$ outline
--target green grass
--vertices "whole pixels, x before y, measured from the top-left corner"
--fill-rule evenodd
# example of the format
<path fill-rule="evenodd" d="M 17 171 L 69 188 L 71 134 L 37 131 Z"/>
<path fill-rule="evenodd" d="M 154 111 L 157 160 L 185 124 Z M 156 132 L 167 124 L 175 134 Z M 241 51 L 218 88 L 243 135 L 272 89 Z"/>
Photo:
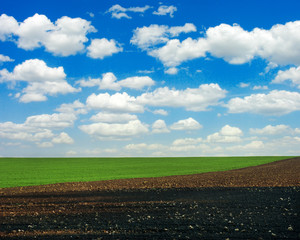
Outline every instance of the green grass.
<path fill-rule="evenodd" d="M 167 176 L 191 174 L 235 169 L 267 163 L 288 158 L 290 157 L 190 157 L 188 158 L 0 158 L 0 188 L 20 186 L 39 185 L 55 183 L 70 182 L 91 181 L 130 178 Z"/>

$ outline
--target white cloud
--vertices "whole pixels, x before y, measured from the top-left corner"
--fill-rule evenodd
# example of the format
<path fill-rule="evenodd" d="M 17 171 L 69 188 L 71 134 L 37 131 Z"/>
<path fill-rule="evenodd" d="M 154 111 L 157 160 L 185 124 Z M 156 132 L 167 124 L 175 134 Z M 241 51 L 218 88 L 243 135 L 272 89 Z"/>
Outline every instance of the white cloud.
<path fill-rule="evenodd" d="M 87 106 L 93 109 L 101 109 L 105 111 L 116 112 L 142 112 L 144 111 L 144 107 L 140 104 L 137 101 L 135 97 L 130 96 L 125 92 L 121 93 L 117 93 L 113 95 L 107 93 L 95 95 L 94 93 L 88 97 L 86 101 Z"/>
<path fill-rule="evenodd" d="M 112 72 L 110 72 L 102 74 L 102 79 L 98 78 L 94 79 L 90 78 L 87 80 L 80 80 L 75 83 L 79 84 L 82 87 L 91 87 L 98 86 L 100 90 L 101 88 L 102 90 L 104 89 L 115 90 L 117 91 L 121 89 L 121 88 L 120 84 L 116 82 L 117 78 L 116 77 Z"/>
<path fill-rule="evenodd" d="M 152 47 L 159 44 L 165 43 L 170 40 L 169 39 L 169 38 L 177 36 L 182 33 L 196 32 L 196 27 L 195 25 L 190 23 L 186 23 L 184 26 L 180 26 L 170 27 L 166 25 L 161 25 L 153 24 L 148 27 L 145 26 L 140 28 L 136 28 L 133 32 L 134 32 L 133 36 L 130 41 L 133 44 L 144 50 L 148 50 Z"/>
<path fill-rule="evenodd" d="M 37 142 L 37 146 L 41 148 L 48 148 L 53 147 L 53 143 L 51 142 L 43 142 L 39 143 L 41 142 Z"/>
<path fill-rule="evenodd" d="M 36 128 L 59 129 L 61 129 L 73 126 L 74 121 L 77 119 L 76 115 L 75 115 L 71 113 L 55 113 L 50 115 L 48 114 L 36 115 L 28 117 L 25 122 L 25 126 L 28 126 Z"/>
<path fill-rule="evenodd" d="M 66 151 L 66 156 L 76 156 L 77 154 L 77 152 L 72 150 L 71 150 L 67 152 Z"/>
<path fill-rule="evenodd" d="M 118 82 L 116 77 L 113 73 L 109 72 L 102 75 L 102 79 L 99 78 L 95 79 L 81 80 L 77 81 L 77 85 L 78 84 L 83 87 L 91 87 L 98 86 L 100 90 L 101 89 L 107 89 L 119 91 L 122 87 L 133 89 L 140 90 L 147 86 L 149 87 L 154 85 L 155 83 L 150 77 L 146 76 L 137 76 L 129 77 L 125 79 L 119 81 Z"/>
<path fill-rule="evenodd" d="M 172 39 L 166 42 L 167 37 L 161 38 L 166 45 L 148 52 L 149 55 L 158 58 L 166 67 L 175 67 L 188 60 L 202 57 L 206 57 L 208 52 L 215 57 L 222 58 L 230 64 L 243 64 L 249 62 L 257 56 L 272 63 L 269 67 L 280 65 L 290 65 L 288 64 L 300 65 L 299 55 L 300 49 L 298 42 L 300 41 L 300 21 L 294 22 L 289 22 L 283 25 L 281 24 L 274 25 L 270 30 L 256 28 L 251 31 L 247 31 L 235 23 L 233 26 L 226 24 L 221 24 L 215 27 L 210 27 L 206 32 L 204 37 L 196 39 L 187 38 L 181 42 L 177 39 Z M 144 46 L 134 43 L 143 49 Z"/>
<path fill-rule="evenodd" d="M 25 103 L 35 101 L 43 101 L 47 100 L 46 94 L 53 96 L 57 94 L 64 94 L 68 93 L 77 92 L 81 89 L 76 89 L 69 85 L 65 79 L 66 77 L 63 67 L 53 67 L 55 68 L 48 67 L 44 61 L 37 59 L 30 59 L 18 65 L 14 68 L 13 72 L 8 72 L 7 69 L 0 70 L 0 80 L 8 82 L 23 81 L 28 83 L 27 87 L 22 90 L 23 95 L 20 95 L 20 101 Z"/>
<path fill-rule="evenodd" d="M 21 64 L 17 65 L 14 69 L 12 73 L 6 72 L 8 71 L 1 71 L 2 78 L 6 78 L 8 80 L 15 80 L 31 82 L 41 82 L 48 81 L 53 82 L 57 81 L 59 82 L 64 80 L 66 76 L 63 67 L 52 68 L 47 66 L 45 62 L 43 60 L 35 59 L 29 59 L 31 60 L 27 60 Z"/>
<path fill-rule="evenodd" d="M 73 126 L 74 121 L 76 120 L 76 116 L 73 114 L 60 113 L 56 113 L 51 115 L 47 114 L 40 115 L 36 115 L 28 117 L 24 123 L 20 123 L 6 122 L 0 123 L 0 138 L 25 141 L 31 142 L 35 142 L 38 146 L 43 147 L 52 147 L 49 140 L 52 138 L 57 138 L 53 132 L 53 130 L 57 130 L 62 129 Z M 64 138 L 64 135 L 60 136 Z"/>
<path fill-rule="evenodd" d="M 272 81 L 272 83 L 278 83 L 276 84 L 282 83 L 286 81 L 291 81 L 293 85 L 297 86 L 300 90 L 300 67 L 292 67 L 289 69 L 284 71 L 280 70 L 278 72 L 277 76 Z"/>
<path fill-rule="evenodd" d="M 88 80 L 82 79 L 77 81 L 76 84 L 78 84 L 82 87 L 91 87 L 100 86 L 101 80 L 100 78 L 93 79 L 89 77 Z"/>
<path fill-rule="evenodd" d="M 197 30 L 196 26 L 194 24 L 190 23 L 187 23 L 183 26 L 178 26 L 170 27 L 168 31 L 170 33 L 171 37 L 176 37 L 180 35 L 181 33 L 185 33 L 196 32 Z"/>
<path fill-rule="evenodd" d="M 175 67 L 179 65 L 183 62 L 197 58 L 206 56 L 206 51 L 208 51 L 209 50 L 207 42 L 203 39 L 194 40 L 190 38 L 187 38 L 187 39 L 181 42 L 177 39 L 172 39 L 168 41 L 166 45 L 158 49 L 153 50 L 148 52 L 149 55 L 158 58 L 165 66 L 170 67 Z"/>
<path fill-rule="evenodd" d="M 191 153 L 189 152 L 197 150 L 200 148 L 198 146 L 192 145 L 183 145 L 179 146 L 172 146 L 170 147 L 170 151 L 177 152 L 187 152 Z"/>
<path fill-rule="evenodd" d="M 127 88 L 139 90 L 142 89 L 147 86 L 149 87 L 154 85 L 155 83 L 150 77 L 146 76 L 142 76 L 140 77 L 137 76 L 133 77 L 129 77 L 125 79 L 118 82 L 119 85 L 120 83 L 120 86 Z"/>
<path fill-rule="evenodd" d="M 52 143 L 59 144 L 73 144 L 74 142 L 74 141 L 67 133 L 63 132 L 61 133 L 56 137 L 52 139 Z"/>
<path fill-rule="evenodd" d="M 159 16 L 168 15 L 168 13 L 170 17 L 173 18 L 174 16 L 174 12 L 178 11 L 176 10 L 178 9 L 174 6 L 172 5 L 170 6 L 162 5 L 160 6 L 159 6 L 158 10 L 153 12 L 154 15 L 161 15 Z"/>
<path fill-rule="evenodd" d="M 79 52 L 83 51 L 85 47 L 84 43 L 88 41 L 87 34 L 91 32 L 96 32 L 95 28 L 89 24 L 90 22 L 80 18 L 71 18 L 64 16 L 56 21 L 54 30 L 49 32 L 47 39 L 43 43 L 45 46 L 47 51 L 57 55 L 65 56 L 74 55 Z"/>
<path fill-rule="evenodd" d="M 84 50 L 84 43 L 88 41 L 87 34 L 92 32 L 96 32 L 95 28 L 91 24 L 90 22 L 80 18 L 71 18 L 66 16 L 59 18 L 54 24 L 44 15 L 37 14 L 24 20 L 23 22 L 19 23 L 12 17 L 2 14 L 0 18 L 0 39 L 3 41 L 14 36 L 17 38 L 16 42 L 19 48 L 27 50 L 32 50 L 43 46 L 49 52 L 61 56 L 68 56 L 73 55 Z"/>
<path fill-rule="evenodd" d="M 209 106 L 218 105 L 220 99 L 224 98 L 226 94 L 226 90 L 221 89 L 218 84 L 204 84 L 199 86 L 199 88 L 188 88 L 184 90 L 180 90 L 170 89 L 167 87 L 159 88 L 152 92 L 145 93 L 137 97 L 137 101 L 142 104 L 154 106 L 184 107 L 189 111 L 206 111 Z"/>
<path fill-rule="evenodd" d="M 86 106 L 78 100 L 76 100 L 72 103 L 67 104 L 65 103 L 60 105 L 60 107 L 55 110 L 62 113 L 77 114 L 85 114 L 87 113 Z"/>
<path fill-rule="evenodd" d="M 91 12 L 87 12 L 88 15 L 92 18 L 96 17 L 95 16 L 95 14 Z"/>
<path fill-rule="evenodd" d="M 206 38 L 209 48 L 210 53 L 215 57 L 224 58 L 224 60 L 232 64 L 240 64 L 251 61 L 254 56 L 257 49 L 256 39 L 254 35 L 242 29 L 240 26 L 236 25 L 231 26 L 226 24 L 221 24 L 218 26 L 209 28 L 206 32 Z"/>
<path fill-rule="evenodd" d="M 300 48 L 298 43 L 300 40 L 300 21 L 296 21 L 294 22 L 289 22 L 284 25 L 280 24 L 275 25 L 269 30 L 267 30 L 256 28 L 249 32 L 236 25 L 231 26 L 226 24 L 222 24 L 208 29 L 206 33 L 207 39 L 209 46 L 209 51 L 212 55 L 223 59 L 232 64 L 242 64 L 250 61 L 257 56 L 266 59 L 274 64 L 280 64 L 284 65 L 289 64 L 300 64 L 299 58 L 296 56 L 299 56 Z"/>
<path fill-rule="evenodd" d="M 131 19 L 133 17 L 127 16 L 129 15 L 123 12 L 112 12 L 112 18 L 120 19 L 123 18 Z"/>
<path fill-rule="evenodd" d="M 113 113 L 101 112 L 93 116 L 89 119 L 95 122 L 113 123 L 124 123 L 138 119 L 136 115 L 134 115 L 126 113 Z"/>
<path fill-rule="evenodd" d="M 256 155 L 263 152 L 260 152 L 265 149 L 265 146 L 264 142 L 260 141 L 253 141 L 249 143 L 244 145 L 236 145 L 228 147 L 227 150 L 228 150 L 235 153 L 235 155 L 240 155 L 240 153 L 244 154 L 245 155 Z M 264 152 L 263 154 L 267 154 L 266 153 L 269 155 L 270 153 Z"/>
<path fill-rule="evenodd" d="M 164 43 L 168 41 L 168 37 L 167 33 L 168 29 L 168 27 L 169 26 L 152 24 L 148 27 L 137 28 L 132 32 L 134 32 L 133 36 L 130 41 L 132 44 L 136 45 L 140 48 L 145 50 L 149 47 L 159 44 Z"/>
<path fill-rule="evenodd" d="M 15 60 L 13 59 L 12 59 L 8 56 L 6 56 L 2 54 L 0 54 L 0 64 L 4 62 L 12 62 Z"/>
<path fill-rule="evenodd" d="M 166 125 L 165 121 L 160 119 L 158 120 L 156 120 L 152 125 L 152 133 L 166 133 L 170 132 Z"/>
<path fill-rule="evenodd" d="M 175 75 L 178 73 L 178 68 L 173 67 L 171 68 L 170 68 L 164 71 L 166 74 Z"/>
<path fill-rule="evenodd" d="M 138 73 L 143 74 L 150 74 L 154 72 L 154 70 L 139 70 Z"/>
<path fill-rule="evenodd" d="M 253 87 L 253 90 L 267 90 L 268 88 L 268 86 L 264 85 L 266 86 L 263 86 L 257 85 Z"/>
<path fill-rule="evenodd" d="M 113 39 L 109 40 L 105 38 L 101 38 L 103 39 L 93 39 L 90 45 L 90 46 L 87 47 L 88 52 L 87 55 L 92 58 L 97 59 L 103 59 L 108 56 L 111 56 L 116 53 L 124 51 L 123 50 L 123 48 Z"/>
<path fill-rule="evenodd" d="M 245 83 L 241 82 L 239 85 L 240 88 L 246 88 L 250 86 L 250 83 Z"/>
<path fill-rule="evenodd" d="M 120 84 L 116 82 L 117 78 L 116 77 L 113 73 L 109 72 L 102 75 L 102 80 L 99 80 L 99 89 L 106 89 L 115 90 L 117 91 L 121 89 L 121 88 Z"/>
<path fill-rule="evenodd" d="M 158 110 L 154 110 L 153 113 L 156 114 L 166 116 L 168 115 L 168 112 L 163 109 L 156 109 Z"/>
<path fill-rule="evenodd" d="M 289 132 L 291 132 L 291 130 L 289 126 L 282 124 L 274 126 L 271 125 L 268 125 L 265 127 L 261 129 L 255 129 L 251 128 L 250 131 L 251 134 L 266 135 L 278 135 L 285 134 Z"/>
<path fill-rule="evenodd" d="M 265 68 L 263 73 L 260 73 L 260 75 L 263 75 L 270 72 L 270 70 L 274 69 L 278 67 L 278 64 L 271 62 L 269 62 Z"/>
<path fill-rule="evenodd" d="M 129 137 L 147 133 L 149 131 L 147 125 L 142 123 L 138 120 L 133 120 L 123 124 L 117 123 L 110 124 L 108 123 L 95 123 L 88 125 L 82 125 L 78 127 L 84 132 L 90 135 L 97 137 L 106 137 L 110 138 L 117 137 Z"/>
<path fill-rule="evenodd" d="M 234 98 L 230 100 L 226 106 L 229 110 L 230 113 L 252 113 L 266 115 L 273 115 L 278 116 L 290 113 L 294 111 L 300 110 L 300 94 L 297 92 L 281 91 L 275 90 L 267 94 L 253 94 L 249 96 L 242 98 Z"/>
<path fill-rule="evenodd" d="M 149 150 L 153 153 L 153 151 L 155 151 L 160 150 L 166 148 L 163 145 L 159 144 L 152 144 L 140 143 L 138 144 L 129 144 L 124 147 L 125 150 L 129 151 L 140 152 L 144 152 L 146 150 L 150 151 Z"/>
<path fill-rule="evenodd" d="M 241 141 L 241 138 L 240 138 L 243 134 L 242 130 L 236 127 L 232 127 L 228 125 L 225 125 L 220 131 L 210 135 L 208 135 L 206 141 L 212 143 L 212 142 L 223 143 L 228 143 L 237 142 Z"/>
<path fill-rule="evenodd" d="M 14 18 L 10 16 L 5 15 L 7 14 L 2 14 L 0 17 L 0 40 L 3 41 L 9 40 L 17 30 L 18 28 L 18 23 L 15 18 Z"/>
<path fill-rule="evenodd" d="M 204 141 L 203 140 L 202 138 L 185 138 L 183 139 L 177 139 L 174 141 L 173 141 L 172 145 L 175 146 L 180 146 L 191 145 L 195 145 L 200 143 Z"/>
<path fill-rule="evenodd" d="M 113 18 L 119 19 L 124 18 L 130 19 L 133 18 L 126 13 L 127 12 L 143 13 L 151 7 L 147 5 L 143 7 L 133 7 L 125 8 L 119 5 L 120 4 L 116 4 L 109 8 L 109 10 L 107 12 L 112 14 L 112 18 Z"/>
<path fill-rule="evenodd" d="M 146 50 L 150 47 L 160 44 L 165 43 L 169 40 L 170 34 L 170 29 L 168 26 L 164 25 L 159 25 L 153 24 L 148 27 L 145 26 L 141 28 L 137 28 L 134 30 L 134 34 L 130 42 L 135 45 L 144 50 Z"/>
<path fill-rule="evenodd" d="M 162 109 L 156 109 L 158 110 L 154 110 L 153 113 L 156 114 L 164 116 L 168 116 L 168 112 L 166 110 Z"/>
<path fill-rule="evenodd" d="M 180 120 L 171 125 L 170 128 L 173 130 L 196 130 L 202 128 L 202 125 L 194 119 L 192 118 L 187 118 L 189 119 Z"/>

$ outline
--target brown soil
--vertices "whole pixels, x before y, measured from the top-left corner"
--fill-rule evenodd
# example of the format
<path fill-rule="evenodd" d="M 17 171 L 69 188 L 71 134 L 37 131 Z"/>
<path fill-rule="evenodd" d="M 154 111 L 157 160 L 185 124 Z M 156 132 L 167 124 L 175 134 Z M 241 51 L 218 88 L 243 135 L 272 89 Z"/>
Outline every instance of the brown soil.
<path fill-rule="evenodd" d="M 293 158 L 259 166 L 230 171 L 178 176 L 116 180 L 95 182 L 69 183 L 0 189 L 0 239 L 228 239 L 300 239 L 299 224 L 300 158 Z"/>

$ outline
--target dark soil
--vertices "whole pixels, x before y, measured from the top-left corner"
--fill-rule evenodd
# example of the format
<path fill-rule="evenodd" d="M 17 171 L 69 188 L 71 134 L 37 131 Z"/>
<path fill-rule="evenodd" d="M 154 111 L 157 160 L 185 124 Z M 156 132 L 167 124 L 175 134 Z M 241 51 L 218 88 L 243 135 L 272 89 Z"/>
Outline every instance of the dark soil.
<path fill-rule="evenodd" d="M 300 222 L 299 218 L 300 202 L 300 158 L 294 158 L 260 166 L 225 172 L 158 178 L 106 181 L 87 183 L 70 183 L 31 187 L 0 189 L 0 239 L 225 239 L 300 239 Z"/>

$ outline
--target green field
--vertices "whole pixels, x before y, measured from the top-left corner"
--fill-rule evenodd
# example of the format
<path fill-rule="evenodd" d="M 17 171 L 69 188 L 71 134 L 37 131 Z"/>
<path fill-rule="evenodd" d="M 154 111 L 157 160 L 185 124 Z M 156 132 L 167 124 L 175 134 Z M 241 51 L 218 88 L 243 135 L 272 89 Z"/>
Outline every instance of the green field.
<path fill-rule="evenodd" d="M 20 186 L 39 185 L 55 183 L 105 180 L 144 177 L 152 177 L 191 174 L 236 169 L 245 167 L 258 165 L 288 158 L 290 157 L 189 157 L 187 158 L 0 158 L 0 188 Z"/>

